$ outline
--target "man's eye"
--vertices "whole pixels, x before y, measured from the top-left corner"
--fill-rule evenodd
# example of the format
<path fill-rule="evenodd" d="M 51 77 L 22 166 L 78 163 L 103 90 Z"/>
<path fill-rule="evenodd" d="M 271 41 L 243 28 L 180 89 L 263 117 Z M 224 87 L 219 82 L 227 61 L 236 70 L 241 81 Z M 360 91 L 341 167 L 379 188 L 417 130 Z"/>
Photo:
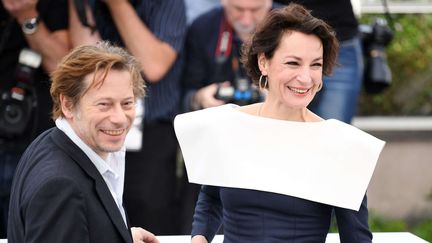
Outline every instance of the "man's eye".
<path fill-rule="evenodd" d="M 127 108 L 131 108 L 134 107 L 135 103 L 132 101 L 128 102 L 123 103 L 123 106 Z"/>
<path fill-rule="evenodd" d="M 109 103 L 101 102 L 102 103 L 98 103 L 97 106 L 98 107 L 100 108 L 98 109 L 105 109 L 105 110 L 109 108 L 110 104 Z"/>

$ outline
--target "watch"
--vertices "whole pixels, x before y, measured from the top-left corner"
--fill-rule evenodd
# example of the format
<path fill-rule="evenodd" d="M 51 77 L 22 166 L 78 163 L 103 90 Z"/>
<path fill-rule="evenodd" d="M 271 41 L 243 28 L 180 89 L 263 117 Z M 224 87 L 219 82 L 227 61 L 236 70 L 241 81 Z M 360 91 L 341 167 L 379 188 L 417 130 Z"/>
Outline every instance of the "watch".
<path fill-rule="evenodd" d="M 30 34 L 28 35 L 35 33 L 37 29 L 39 21 L 39 18 L 37 17 L 35 17 L 30 19 L 24 20 L 24 21 L 21 26 L 22 27 L 22 31 L 26 34 Z"/>

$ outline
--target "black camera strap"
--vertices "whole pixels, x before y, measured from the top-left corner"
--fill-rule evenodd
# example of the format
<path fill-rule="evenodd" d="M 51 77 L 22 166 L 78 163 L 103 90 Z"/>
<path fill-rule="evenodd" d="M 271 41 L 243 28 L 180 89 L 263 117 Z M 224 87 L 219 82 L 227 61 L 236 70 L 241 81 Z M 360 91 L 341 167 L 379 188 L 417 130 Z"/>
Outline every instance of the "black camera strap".
<path fill-rule="evenodd" d="M 389 24 L 391 29 L 394 31 L 395 31 L 395 26 L 392 16 L 391 16 L 387 0 L 382 0 L 382 2 L 384 9 L 384 13 L 387 20 Z"/>
<path fill-rule="evenodd" d="M 14 23 L 14 18 L 10 16 L 6 23 L 1 37 L 0 40 L 0 56 L 4 50 L 5 46 L 6 43 L 9 38 L 10 34 L 11 34 L 11 30 Z"/>
<path fill-rule="evenodd" d="M 92 25 L 89 24 L 87 19 L 86 10 L 86 6 L 88 6 L 88 1 L 84 0 L 74 0 L 73 3 L 74 4 L 77 15 L 81 23 L 84 27 L 86 27 L 90 28 L 91 32 L 92 33 L 93 33 L 97 30 L 96 26 Z"/>

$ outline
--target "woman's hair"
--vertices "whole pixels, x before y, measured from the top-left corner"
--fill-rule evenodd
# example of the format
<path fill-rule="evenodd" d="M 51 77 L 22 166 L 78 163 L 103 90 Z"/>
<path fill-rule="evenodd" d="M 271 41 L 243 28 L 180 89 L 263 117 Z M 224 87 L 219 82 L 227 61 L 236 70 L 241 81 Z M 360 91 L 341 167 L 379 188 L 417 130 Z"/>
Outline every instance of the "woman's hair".
<path fill-rule="evenodd" d="M 309 11 L 299 4 L 292 3 L 284 7 L 273 10 L 266 17 L 258 26 L 256 31 L 249 42 L 245 43 L 242 49 L 242 62 L 247 72 L 252 79 L 254 84 L 259 86 L 258 82 L 261 75 L 258 63 L 258 55 L 263 52 L 267 59 L 271 59 L 281 40 L 284 34 L 294 31 L 317 36 L 321 40 L 323 47 L 323 75 L 330 75 L 335 65 L 339 46 L 335 33 L 331 27 L 322 20 L 312 16 Z"/>
<path fill-rule="evenodd" d="M 52 118 L 55 119 L 63 115 L 61 110 L 60 97 L 61 94 L 71 99 L 73 107 L 76 107 L 81 97 L 92 87 L 99 87 L 103 85 L 107 75 L 110 70 L 124 71 L 128 71 L 131 75 L 133 91 L 135 98 L 139 98 L 145 96 L 145 88 L 144 81 L 141 75 L 141 66 L 137 60 L 122 48 L 111 45 L 109 42 L 102 41 L 94 45 L 85 45 L 77 47 L 64 57 L 55 70 L 51 75 L 52 84 L 50 90 L 51 96 L 53 101 Z M 85 77 L 90 74 L 93 74 L 92 80 L 89 86 L 85 81 Z"/>

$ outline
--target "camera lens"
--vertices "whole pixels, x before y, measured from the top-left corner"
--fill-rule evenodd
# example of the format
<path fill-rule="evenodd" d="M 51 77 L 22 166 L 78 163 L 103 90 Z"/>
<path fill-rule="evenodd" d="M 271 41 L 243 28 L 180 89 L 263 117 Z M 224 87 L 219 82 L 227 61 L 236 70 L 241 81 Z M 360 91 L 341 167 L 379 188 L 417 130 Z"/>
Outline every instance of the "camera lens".
<path fill-rule="evenodd" d="M 23 111 L 22 111 L 21 107 L 16 104 L 11 103 L 11 104 L 6 105 L 5 109 L 4 110 L 4 115 L 3 115 L 5 122 L 6 122 L 12 125 L 19 123 L 22 119 L 23 115 Z"/>

